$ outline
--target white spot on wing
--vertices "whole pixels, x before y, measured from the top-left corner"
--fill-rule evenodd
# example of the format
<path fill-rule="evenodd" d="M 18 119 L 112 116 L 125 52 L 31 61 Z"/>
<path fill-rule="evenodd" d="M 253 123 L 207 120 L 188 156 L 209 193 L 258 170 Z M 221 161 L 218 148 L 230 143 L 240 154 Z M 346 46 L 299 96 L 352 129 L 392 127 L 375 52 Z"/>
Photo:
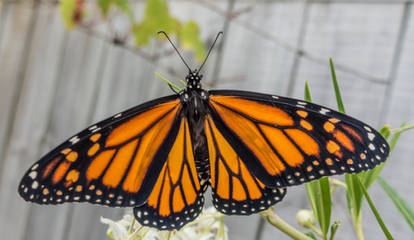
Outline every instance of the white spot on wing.
<path fill-rule="evenodd" d="M 276 99 L 280 99 L 279 98 L 278 96 L 272 96 L 272 98 Z"/>
<path fill-rule="evenodd" d="M 36 170 L 38 168 L 39 164 L 35 164 L 31 169 L 32 170 Z"/>
<path fill-rule="evenodd" d="M 102 129 L 99 127 L 92 130 L 93 133 L 98 131 Z"/>
<path fill-rule="evenodd" d="M 374 134 L 370 132 L 367 134 L 369 139 L 370 140 L 372 141 L 375 137 L 375 134 Z"/>
<path fill-rule="evenodd" d="M 320 113 L 325 115 L 326 113 L 330 112 L 330 110 L 325 108 L 321 108 L 319 112 L 320 112 Z"/>
<path fill-rule="evenodd" d="M 365 129 L 370 132 L 372 131 L 370 127 L 366 126 L 364 126 L 364 130 Z"/>
<path fill-rule="evenodd" d="M 33 179 L 35 179 L 37 175 L 37 172 L 35 171 L 33 171 L 29 173 L 29 177 Z"/>
<path fill-rule="evenodd" d="M 37 181 L 35 181 L 33 182 L 31 187 L 33 188 L 31 189 L 37 189 L 39 185 Z"/>
<path fill-rule="evenodd" d="M 369 149 L 371 150 L 375 150 L 375 147 L 372 143 L 368 145 Z"/>
<path fill-rule="evenodd" d="M 303 105 L 307 105 L 307 103 L 306 102 L 298 101 L 297 100 L 297 104 Z"/>
<path fill-rule="evenodd" d="M 73 144 L 77 143 L 80 139 L 79 138 L 78 136 L 76 136 L 72 137 L 69 141 L 70 142 Z"/>

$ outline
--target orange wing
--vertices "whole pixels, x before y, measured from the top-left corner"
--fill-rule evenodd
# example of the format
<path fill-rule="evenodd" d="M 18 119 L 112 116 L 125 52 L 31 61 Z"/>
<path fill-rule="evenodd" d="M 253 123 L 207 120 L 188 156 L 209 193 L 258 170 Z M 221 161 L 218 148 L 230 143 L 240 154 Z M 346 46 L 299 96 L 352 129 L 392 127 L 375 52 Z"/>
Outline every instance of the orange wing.
<path fill-rule="evenodd" d="M 180 122 L 182 106 L 176 96 L 171 96 L 152 101 L 121 113 L 92 126 L 78 134 L 49 153 L 31 167 L 22 179 L 19 189 L 20 195 L 26 200 L 43 204 L 57 204 L 65 202 L 85 201 L 110 206 L 136 206 L 145 202 L 149 195 L 166 160 L 178 130 Z"/>
<path fill-rule="evenodd" d="M 313 104 L 287 98 L 256 93 L 237 91 L 211 91 L 209 99 L 210 112 L 214 123 L 252 174 L 269 187 L 281 187 L 299 184 L 325 176 L 347 172 L 354 173 L 370 169 L 385 160 L 389 151 L 388 145 L 379 133 L 358 120 L 332 110 Z"/>
<path fill-rule="evenodd" d="M 145 205 L 134 208 L 134 213 L 137 219 L 141 224 L 164 230 L 180 229 L 185 224 L 195 219 L 201 211 L 204 201 L 203 194 L 207 186 L 206 184 L 202 185 L 199 180 L 196 169 L 189 127 L 187 119 L 184 117 L 181 122 L 178 133 L 171 150 L 153 189 Z"/>
<path fill-rule="evenodd" d="M 218 129 L 212 119 L 208 114 L 205 121 L 205 133 L 207 139 L 210 163 L 210 173 L 211 185 L 213 192 L 213 204 L 218 210 L 226 214 L 248 215 L 262 211 L 282 200 L 287 190 L 277 188 L 271 189 L 265 186 L 260 180 L 253 176 L 244 163 L 237 154 L 234 149 Z"/>

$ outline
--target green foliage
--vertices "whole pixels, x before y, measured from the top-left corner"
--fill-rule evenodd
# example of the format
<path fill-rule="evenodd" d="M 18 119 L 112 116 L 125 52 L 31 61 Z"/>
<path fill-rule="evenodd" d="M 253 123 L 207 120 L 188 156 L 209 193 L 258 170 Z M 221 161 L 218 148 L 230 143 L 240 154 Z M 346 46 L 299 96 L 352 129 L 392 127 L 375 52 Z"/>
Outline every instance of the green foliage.
<path fill-rule="evenodd" d="M 384 163 L 371 170 L 357 174 L 345 174 L 345 184 L 338 180 L 332 179 L 334 186 L 344 186 L 347 190 L 346 195 L 349 209 L 358 239 L 364 239 L 362 228 L 362 203 L 364 196 L 377 220 L 387 239 L 394 239 L 385 225 L 378 211 L 375 207 L 371 198 L 368 193 L 367 189 L 375 180 L 380 179 L 378 181 L 393 201 L 397 208 L 404 217 L 409 225 L 414 229 L 414 215 L 412 210 L 398 194 L 395 190 L 390 187 L 385 181 L 378 177 L 385 164 Z M 327 239 L 327 234 L 329 225 L 331 206 L 332 204 L 330 196 L 334 191 L 329 191 L 329 182 L 328 178 L 323 178 L 306 184 L 307 191 L 309 200 L 321 228 L 321 232 L 313 226 L 309 226 L 313 231 L 323 239 Z M 392 130 L 386 125 L 379 131 L 385 139 L 392 137 L 389 143 L 391 152 L 393 150 L 402 132 L 414 128 L 414 125 L 408 126 L 403 123 L 399 129 Z M 334 65 L 332 59 L 330 59 L 330 66 L 335 94 L 339 111 L 345 114 L 345 110 L 336 76 Z M 330 227 L 331 234 L 329 239 L 333 240 L 336 232 L 339 226 L 339 222 L 334 222 Z M 305 87 L 305 100 L 311 103 L 311 97 L 308 83 L 306 80 Z"/>
<path fill-rule="evenodd" d="M 82 2 L 78 0 L 61 0 L 60 3 L 59 7 L 62 18 L 65 25 L 69 30 L 74 28 L 78 22 L 82 20 L 84 15 L 83 6 Z"/>
<path fill-rule="evenodd" d="M 337 231 L 339 227 L 340 223 L 339 221 L 335 221 L 331 226 L 331 235 L 329 239 L 329 240 L 333 240 Z"/>
<path fill-rule="evenodd" d="M 327 239 L 327 235 L 329 230 L 330 225 L 331 211 L 331 207 L 332 205 L 329 181 L 328 177 L 323 177 L 321 179 L 307 183 L 306 186 L 308 197 L 322 232 L 324 239 Z"/>
<path fill-rule="evenodd" d="M 169 86 L 173 88 L 179 92 L 183 90 L 176 85 L 164 77 L 159 74 L 160 73 L 154 72 L 155 74 L 156 75 L 161 79 L 166 82 Z"/>
<path fill-rule="evenodd" d="M 393 239 L 391 235 L 383 222 L 370 197 L 365 186 L 361 182 L 357 174 L 345 174 L 346 183 L 347 187 L 347 197 L 348 207 L 352 216 L 356 232 L 359 239 L 363 239 L 362 228 L 362 197 L 365 196 L 378 222 L 386 235 L 387 239 Z M 338 82 L 337 83 L 336 73 L 332 59 L 330 57 L 330 65 L 333 83 L 335 94 L 337 101 L 338 110 L 343 113 L 345 113 L 345 109 L 341 95 Z"/>
<path fill-rule="evenodd" d="M 392 240 L 394 239 L 389 231 L 385 225 L 379 213 L 374 204 L 365 187 L 359 179 L 360 178 L 356 175 L 355 175 L 358 183 L 372 211 L 376 218 L 376 219 L 388 240 Z"/>
<path fill-rule="evenodd" d="M 305 184 L 309 200 L 315 215 L 317 219 L 323 235 L 323 239 L 327 239 L 327 235 L 330 227 L 331 209 L 332 205 L 331 196 L 330 186 L 328 177 L 325 177 L 318 180 L 310 182 Z M 311 96 L 309 86 L 307 81 L 305 84 L 305 100 L 311 103 Z"/>
<path fill-rule="evenodd" d="M 147 3 L 143 20 L 139 23 L 134 24 L 133 29 L 133 33 L 137 46 L 148 45 L 150 40 L 158 31 L 162 30 L 170 34 L 173 33 L 177 33 L 179 28 L 180 22 L 169 14 L 167 3 L 165 0 L 148 0 Z"/>
<path fill-rule="evenodd" d="M 335 94 L 337 101 L 337 106 L 339 111 L 343 113 L 345 113 L 345 110 L 341 95 L 339 87 L 336 76 L 336 73 L 334 65 L 332 58 L 329 59 L 331 72 L 334 88 Z"/>
<path fill-rule="evenodd" d="M 399 211 L 405 219 L 407 223 L 411 228 L 414 233 L 414 212 L 407 203 L 388 183 L 382 178 L 378 176 L 377 181 L 382 187 L 387 194 L 391 199 Z"/>
<path fill-rule="evenodd" d="M 205 58 L 206 54 L 206 50 L 200 38 L 199 28 L 196 22 L 192 21 L 190 21 L 185 24 L 182 27 L 179 32 L 179 37 L 181 41 L 183 47 L 188 49 L 192 49 L 195 51 L 196 57 L 198 61 L 202 61 Z"/>
<path fill-rule="evenodd" d="M 129 0 L 96 0 L 95 2 L 100 11 L 101 17 L 95 15 L 96 21 L 112 21 L 108 16 L 112 11 L 117 11 L 118 15 L 123 15 L 127 16 L 131 27 L 129 32 L 130 36 L 134 38 L 137 47 L 147 46 L 152 39 L 165 40 L 157 36 L 157 32 L 161 30 L 166 32 L 171 36 L 176 36 L 183 48 L 193 50 L 197 60 L 202 61 L 207 53 L 204 45 L 200 38 L 200 32 L 198 24 L 194 21 L 182 22 L 170 14 L 166 0 L 147 0 L 143 10 L 143 17 L 141 21 L 137 22 L 133 11 L 130 4 Z M 59 7 L 63 21 L 67 29 L 72 29 L 84 20 L 86 10 L 84 4 L 84 0 L 61 0 Z M 88 16 L 89 19 L 95 16 Z"/>
<path fill-rule="evenodd" d="M 109 12 L 112 7 L 116 7 L 120 10 L 125 13 L 132 19 L 134 19 L 134 16 L 129 4 L 128 0 L 97 0 L 97 3 L 101 10 L 101 14 L 105 17 L 107 16 Z"/>

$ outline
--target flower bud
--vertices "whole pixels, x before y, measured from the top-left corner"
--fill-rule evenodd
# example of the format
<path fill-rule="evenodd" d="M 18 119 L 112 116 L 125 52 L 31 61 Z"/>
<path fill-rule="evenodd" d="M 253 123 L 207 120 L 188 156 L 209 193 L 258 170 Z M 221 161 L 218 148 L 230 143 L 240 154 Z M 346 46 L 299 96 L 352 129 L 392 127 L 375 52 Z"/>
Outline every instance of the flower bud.
<path fill-rule="evenodd" d="M 300 210 L 299 210 L 296 216 L 296 219 L 299 225 L 306 228 L 310 228 L 308 227 L 315 224 L 315 218 L 312 211 L 304 209 Z"/>

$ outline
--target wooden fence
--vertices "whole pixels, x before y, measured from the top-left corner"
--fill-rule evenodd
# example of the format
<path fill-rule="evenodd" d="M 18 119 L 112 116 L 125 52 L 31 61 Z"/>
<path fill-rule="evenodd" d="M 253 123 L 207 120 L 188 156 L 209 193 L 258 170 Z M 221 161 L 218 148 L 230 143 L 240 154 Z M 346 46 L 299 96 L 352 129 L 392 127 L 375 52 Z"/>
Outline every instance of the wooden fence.
<path fill-rule="evenodd" d="M 24 171 L 35 161 L 59 143 L 88 125 L 122 110 L 159 96 L 170 94 L 170 89 L 153 74 L 154 70 L 172 79 L 183 78 L 186 72 L 176 55 L 167 55 L 156 58 L 147 57 L 159 54 L 159 43 L 137 51 L 113 45 L 106 39 L 80 28 L 70 32 L 65 31 L 55 1 L 4 1 L 0 1 L 0 235 L 2 239 L 24 240 L 71 239 L 105 239 L 105 226 L 98 221 L 100 216 L 121 218 L 123 210 L 80 204 L 68 204 L 57 206 L 40 206 L 26 203 L 17 195 L 17 186 Z M 331 82 L 328 59 L 334 58 L 346 108 L 348 113 L 378 128 L 385 123 L 396 129 L 404 120 L 414 124 L 414 22 L 412 1 L 257 1 L 214 0 L 184 1 L 170 1 L 171 14 L 185 20 L 194 19 L 199 23 L 203 39 L 212 39 L 219 30 L 226 31 L 221 46 L 216 48 L 206 67 L 205 85 L 211 88 L 243 89 L 302 98 L 305 79 L 309 81 L 314 102 L 335 108 L 336 104 Z M 414 133 L 403 134 L 382 175 L 414 207 L 413 175 Z M 410 239 L 413 235 L 410 229 L 381 188 L 375 185 L 369 190 L 380 212 L 396 239 Z M 290 188 L 285 200 L 275 207 L 280 216 L 295 226 L 295 214 L 299 208 L 309 208 L 304 186 Z M 248 217 L 226 217 L 231 239 L 254 239 L 260 218 L 256 215 Z M 334 220 L 343 219 L 336 239 L 356 239 L 347 210 L 343 189 L 338 189 L 334 199 Z M 364 208 L 364 229 L 367 239 L 385 239 L 369 208 Z M 287 239 L 277 230 L 265 224 L 261 239 Z M 142 0 L 136 4 L 136 12 L 142 12 Z"/>

